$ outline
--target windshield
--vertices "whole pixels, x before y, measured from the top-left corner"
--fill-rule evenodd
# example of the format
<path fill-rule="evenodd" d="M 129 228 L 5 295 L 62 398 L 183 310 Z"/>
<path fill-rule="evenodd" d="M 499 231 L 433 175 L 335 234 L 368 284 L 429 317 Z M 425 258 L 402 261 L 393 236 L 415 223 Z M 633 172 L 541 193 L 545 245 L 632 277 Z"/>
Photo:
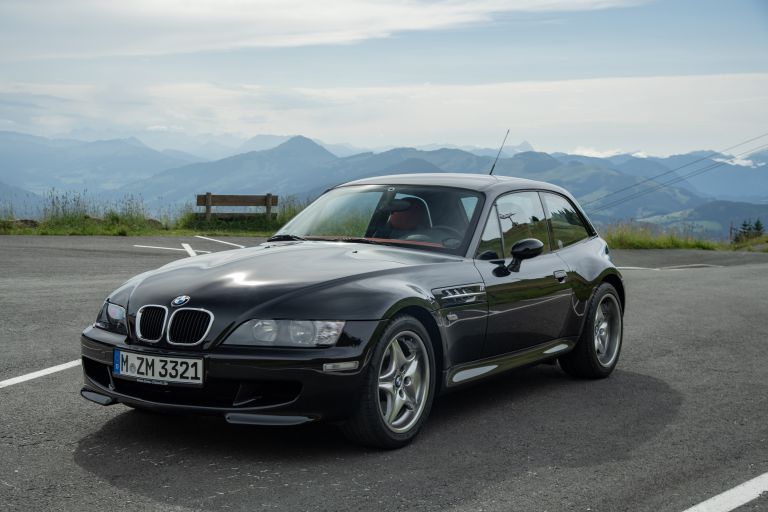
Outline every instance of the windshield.
<path fill-rule="evenodd" d="M 480 206 L 481 194 L 471 190 L 426 186 L 361 185 L 336 188 L 321 196 L 275 234 L 275 238 L 297 238 L 321 240 L 353 240 L 363 242 L 410 246 L 414 248 L 461 254 L 469 242 Z"/>

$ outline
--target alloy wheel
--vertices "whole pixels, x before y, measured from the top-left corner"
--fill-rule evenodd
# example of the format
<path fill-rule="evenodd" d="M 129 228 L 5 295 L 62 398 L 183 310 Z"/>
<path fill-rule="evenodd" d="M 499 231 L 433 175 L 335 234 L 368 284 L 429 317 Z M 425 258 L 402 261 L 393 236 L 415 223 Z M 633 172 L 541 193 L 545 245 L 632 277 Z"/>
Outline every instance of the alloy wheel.
<path fill-rule="evenodd" d="M 379 370 L 378 384 L 379 396 L 379 411 L 387 427 L 394 432 L 400 433 L 406 432 L 414 426 L 420 418 L 426 404 L 429 392 L 430 374 L 428 354 L 422 338 L 413 331 L 404 331 L 395 335 L 390 341 L 384 352 Z"/>
<path fill-rule="evenodd" d="M 605 367 L 609 367 L 614 361 L 618 353 L 622 337 L 622 319 L 620 306 L 616 298 L 611 294 L 607 294 L 601 300 L 596 309 L 594 323 L 594 344 L 598 362 Z"/>

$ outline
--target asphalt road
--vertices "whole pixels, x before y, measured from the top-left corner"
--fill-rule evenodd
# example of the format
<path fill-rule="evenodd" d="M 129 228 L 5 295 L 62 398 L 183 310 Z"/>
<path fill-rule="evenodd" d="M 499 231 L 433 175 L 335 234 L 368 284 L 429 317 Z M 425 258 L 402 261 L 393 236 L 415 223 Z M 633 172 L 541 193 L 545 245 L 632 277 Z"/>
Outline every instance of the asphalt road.
<path fill-rule="evenodd" d="M 333 426 L 276 429 L 232 427 L 215 418 L 167 417 L 134 411 L 120 405 L 104 408 L 80 399 L 81 369 L 73 368 L 0 389 L 0 510 L 306 510 L 663 511 L 678 512 L 768 471 L 768 349 L 765 324 L 768 307 L 768 254 L 713 253 L 702 251 L 614 251 L 617 264 L 648 268 L 624 271 L 628 287 L 625 343 L 617 371 L 607 381 L 573 381 L 552 365 L 531 368 L 440 398 L 419 440 L 402 451 L 380 452 L 349 445 Z M 187 243 L 195 250 L 221 251 L 230 247 L 197 238 L 0 237 L 0 381 L 79 358 L 78 332 L 92 321 L 106 293 L 131 275 L 186 255 L 172 249 Z M 768 510 L 768 499 L 762 497 L 738 510 Z M 714 267 L 662 269 L 703 263 Z M 226 240 L 251 246 L 257 239 Z M 169 249 L 134 248 L 147 244 Z"/>

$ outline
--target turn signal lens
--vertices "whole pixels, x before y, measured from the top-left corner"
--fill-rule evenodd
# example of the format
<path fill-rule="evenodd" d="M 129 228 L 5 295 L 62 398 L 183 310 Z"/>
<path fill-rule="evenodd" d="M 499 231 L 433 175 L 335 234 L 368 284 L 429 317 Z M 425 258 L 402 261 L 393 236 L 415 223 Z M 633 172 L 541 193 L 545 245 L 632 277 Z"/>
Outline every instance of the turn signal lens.
<path fill-rule="evenodd" d="M 114 305 L 116 304 L 107 303 L 107 314 L 110 320 L 116 323 L 124 321 L 126 316 L 126 313 L 124 308 L 120 306 Z"/>
<path fill-rule="evenodd" d="M 97 317 L 95 324 L 96 327 L 112 332 L 123 334 L 127 334 L 126 312 L 125 308 L 109 302 L 105 302 L 102 307 Z"/>

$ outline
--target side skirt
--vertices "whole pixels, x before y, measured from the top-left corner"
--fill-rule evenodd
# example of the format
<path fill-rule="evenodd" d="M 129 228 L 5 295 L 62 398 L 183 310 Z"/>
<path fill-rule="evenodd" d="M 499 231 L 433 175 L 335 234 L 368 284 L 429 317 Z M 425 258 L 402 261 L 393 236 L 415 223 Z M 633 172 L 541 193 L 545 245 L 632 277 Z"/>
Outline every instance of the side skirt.
<path fill-rule="evenodd" d="M 445 388 L 452 388 L 513 369 L 533 364 L 557 357 L 572 350 L 576 343 L 574 338 L 562 338 L 519 351 L 459 365 L 448 370 L 445 375 Z"/>

